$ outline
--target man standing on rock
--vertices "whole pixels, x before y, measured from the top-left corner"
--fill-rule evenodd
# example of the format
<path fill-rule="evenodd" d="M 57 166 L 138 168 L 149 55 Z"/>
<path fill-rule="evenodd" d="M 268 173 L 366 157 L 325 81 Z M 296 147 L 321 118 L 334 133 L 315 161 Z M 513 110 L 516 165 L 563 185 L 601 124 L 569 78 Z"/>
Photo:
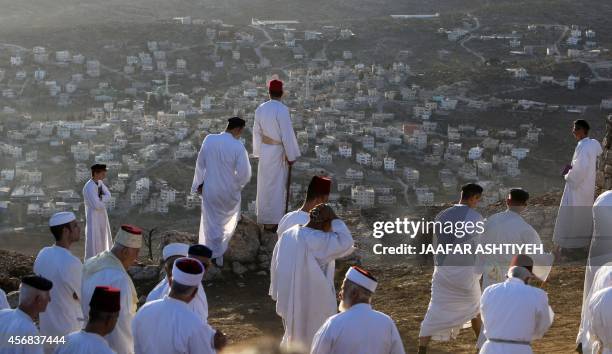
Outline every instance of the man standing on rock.
<path fill-rule="evenodd" d="M 245 125 L 245 121 L 238 117 L 229 118 L 226 131 L 219 134 L 210 134 L 205 137 L 198 155 L 191 191 L 202 195 L 202 212 L 199 233 L 199 242 L 207 246 L 212 250 L 216 265 L 220 267 L 223 265 L 223 255 L 234 232 L 240 217 L 241 197 L 241 191 L 251 178 L 251 168 L 246 149 L 239 139 L 243 132 Z"/>
<path fill-rule="evenodd" d="M 328 318 L 315 335 L 312 346 L 311 354 L 350 354 L 357 353 L 380 354 L 405 354 L 403 344 L 396 326 L 392 319 L 388 316 L 372 309 L 371 298 L 378 284 L 377 280 L 366 270 L 353 266 L 347 272 L 339 296 L 341 301 L 340 306 L 341 313 Z"/>
<path fill-rule="evenodd" d="M 35 322 L 39 315 L 45 311 L 48 304 L 51 300 L 49 291 L 54 287 L 51 281 L 43 277 L 35 275 L 30 275 L 22 278 L 19 290 L 19 304 L 17 308 L 0 310 L 0 352 L 4 354 L 43 354 L 43 344 L 27 344 L 28 337 L 34 338 L 40 336 L 39 330 L 36 326 Z"/>
<path fill-rule="evenodd" d="M 103 182 L 107 172 L 107 167 L 103 164 L 95 164 L 91 167 L 92 177 L 84 186 L 83 191 L 86 219 L 86 224 L 85 231 L 86 235 L 85 242 L 85 252 L 84 261 L 97 255 L 102 252 L 110 250 L 112 246 L 112 239 L 110 226 L 105 203 L 109 201 L 111 197 L 110 192 Z"/>
<path fill-rule="evenodd" d="M 338 218 L 331 207 L 325 204 L 319 204 L 310 211 L 310 221 L 304 226 L 294 227 L 285 232 L 278 242 L 278 251 L 271 261 L 271 275 L 275 282 L 271 287 L 271 298 L 276 301 L 276 312 L 282 318 L 285 331 L 281 344 L 284 347 L 298 346 L 306 349 L 310 347 L 315 334 L 327 318 L 337 313 L 337 306 L 334 285 L 335 260 L 350 254 L 353 250 L 354 241 L 345 223 Z"/>
<path fill-rule="evenodd" d="M 601 144 L 596 140 L 588 137 L 590 126 L 584 119 L 574 121 L 573 135 L 578 142 L 570 165 L 566 166 L 563 175 L 566 182 L 555 225 L 553 237 L 553 242 L 555 246 L 555 252 L 559 256 L 562 249 L 576 249 L 588 247 L 591 241 L 592 233 L 592 209 L 594 198 L 596 178 L 597 158 L 602 152 Z"/>
<path fill-rule="evenodd" d="M 116 236 L 113 248 L 94 257 L 87 261 L 84 266 L 82 293 L 82 305 L 84 314 L 89 314 L 89 303 L 97 286 L 105 285 L 120 289 L 121 297 L 121 308 L 119 318 L 114 330 L 106 336 L 110 346 L 117 354 L 133 354 L 133 338 L 131 328 L 131 323 L 137 310 L 138 296 L 131 278 L 127 272 L 128 268 L 133 265 L 137 258 L 142 244 L 142 230 L 136 226 L 128 225 L 122 225 Z"/>
<path fill-rule="evenodd" d="M 427 347 L 431 339 L 446 341 L 456 337 L 459 331 L 466 323 L 470 321 L 476 337 L 480 332 L 481 322 L 479 316 L 479 305 L 481 290 L 479 281 L 481 274 L 474 255 L 454 254 L 435 254 L 434 259 L 435 268 L 432 278 L 430 303 L 420 328 L 418 353 L 423 354 L 427 353 Z M 436 222 L 442 225 L 450 224 L 455 225 L 450 233 L 445 226 L 443 230 L 436 230 L 435 237 L 438 245 L 453 245 L 470 244 L 474 249 L 483 230 L 473 226 L 469 233 L 467 229 L 460 231 L 456 227 L 469 223 L 483 226 L 483 218 L 475 209 L 480 201 L 483 190 L 481 186 L 471 183 L 462 186 L 460 202 L 437 215 Z"/>
<path fill-rule="evenodd" d="M 82 328 L 84 324 L 82 309 L 80 304 L 83 266 L 80 260 L 70 252 L 71 245 L 80 239 L 81 230 L 75 215 L 71 212 L 60 212 L 53 215 L 49 221 L 50 230 L 55 239 L 55 245 L 43 248 L 37 255 L 33 268 L 34 272 L 52 281 L 54 285 L 50 293 L 52 300 L 47 307 L 46 311 L 40 314 L 40 331 L 43 336 L 64 336 Z M 51 343 L 44 345 L 48 351 L 56 346 Z"/>
<path fill-rule="evenodd" d="M 271 80 L 268 85 L 270 100 L 262 104 L 256 109 L 253 130 L 253 156 L 259 158 L 257 177 L 257 190 L 256 205 L 257 223 L 263 224 L 266 229 L 275 231 L 278 224 L 285 213 L 289 168 L 300 155 L 299 146 L 291 123 L 289 109 L 281 101 L 283 94 L 283 82 L 279 80 Z"/>

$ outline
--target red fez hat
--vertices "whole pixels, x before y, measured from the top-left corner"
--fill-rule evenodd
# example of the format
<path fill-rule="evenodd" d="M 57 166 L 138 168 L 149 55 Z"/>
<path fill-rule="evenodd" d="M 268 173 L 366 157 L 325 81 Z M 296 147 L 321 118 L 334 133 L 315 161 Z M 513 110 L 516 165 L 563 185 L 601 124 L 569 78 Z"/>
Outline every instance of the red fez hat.
<path fill-rule="evenodd" d="M 124 224 L 125 225 L 121 225 L 121 229 L 131 234 L 137 235 L 141 235 L 143 232 L 144 231 L 140 228 L 136 226 L 132 225 Z"/>
<path fill-rule="evenodd" d="M 377 281 L 377 279 L 368 271 L 358 266 L 352 266 L 351 268 L 355 269 L 358 272 L 365 276 L 374 281 Z"/>
<path fill-rule="evenodd" d="M 534 263 L 532 258 L 526 255 L 518 254 L 520 255 L 514 255 L 510 263 L 510 267 L 517 266 L 526 268 L 531 274 L 533 271 L 533 267 Z"/>
<path fill-rule="evenodd" d="M 283 91 L 283 82 L 279 80 L 275 79 L 269 82 L 268 85 L 269 92 L 272 92 L 279 93 Z"/>
<path fill-rule="evenodd" d="M 108 312 L 110 313 L 119 312 L 121 307 L 120 304 L 120 289 L 108 286 L 97 286 L 94 291 L 89 304 L 90 308 L 94 311 L 101 312 Z"/>
<path fill-rule="evenodd" d="M 189 258 L 180 258 L 175 261 L 176 268 L 177 268 L 182 271 L 189 274 L 199 274 L 203 273 L 204 269 L 201 263 L 197 260 Z"/>
<path fill-rule="evenodd" d="M 332 184 L 331 178 L 324 176 L 313 176 L 309 185 L 308 189 L 311 190 L 314 195 L 329 195 L 331 191 L 331 182 Z"/>

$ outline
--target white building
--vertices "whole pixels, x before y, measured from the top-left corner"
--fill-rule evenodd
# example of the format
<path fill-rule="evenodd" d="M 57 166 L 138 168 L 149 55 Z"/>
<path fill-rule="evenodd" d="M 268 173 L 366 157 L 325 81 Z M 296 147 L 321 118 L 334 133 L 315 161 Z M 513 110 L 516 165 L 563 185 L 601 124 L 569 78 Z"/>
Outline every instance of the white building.
<path fill-rule="evenodd" d="M 374 206 L 375 202 L 375 192 L 373 188 L 359 185 L 351 188 L 351 198 L 354 204 L 362 208 L 370 208 Z"/>
<path fill-rule="evenodd" d="M 394 158 L 390 157 L 385 157 L 383 160 L 384 166 L 384 170 L 387 171 L 394 172 L 395 170 L 396 165 L 396 161 Z"/>
<path fill-rule="evenodd" d="M 484 150 L 485 149 L 478 146 L 477 146 L 469 149 L 468 154 L 468 158 L 471 160 L 477 160 L 481 158 Z"/>
<path fill-rule="evenodd" d="M 371 154 L 364 152 L 360 152 L 356 154 L 356 162 L 361 165 L 367 166 L 371 165 L 372 161 L 372 157 Z"/>

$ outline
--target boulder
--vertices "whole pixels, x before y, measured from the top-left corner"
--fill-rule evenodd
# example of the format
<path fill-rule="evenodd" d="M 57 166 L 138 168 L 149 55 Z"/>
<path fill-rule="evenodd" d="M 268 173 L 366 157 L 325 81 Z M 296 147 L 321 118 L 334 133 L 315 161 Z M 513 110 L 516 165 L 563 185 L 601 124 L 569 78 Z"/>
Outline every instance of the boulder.
<path fill-rule="evenodd" d="M 232 264 L 232 269 L 233 273 L 237 275 L 241 275 L 247 272 L 248 270 L 247 268 L 238 262 L 234 261 Z"/>
<path fill-rule="evenodd" d="M 244 263 L 251 263 L 256 261 L 260 245 L 260 230 L 258 225 L 248 217 L 242 216 L 242 217 L 238 224 L 234 234 L 229 243 L 228 248 L 224 256 L 224 261 Z"/>
<path fill-rule="evenodd" d="M 277 234 L 274 232 L 267 231 L 262 229 L 261 231 L 260 238 L 260 242 L 263 249 L 270 255 L 272 254 L 278 238 Z"/>
<path fill-rule="evenodd" d="M 133 266 L 128 269 L 128 272 L 134 281 L 155 281 L 159 280 L 160 266 L 148 265 L 146 266 Z"/>
<path fill-rule="evenodd" d="M 15 308 L 18 306 L 19 302 L 19 291 L 13 291 L 7 294 L 7 300 L 11 308 Z"/>

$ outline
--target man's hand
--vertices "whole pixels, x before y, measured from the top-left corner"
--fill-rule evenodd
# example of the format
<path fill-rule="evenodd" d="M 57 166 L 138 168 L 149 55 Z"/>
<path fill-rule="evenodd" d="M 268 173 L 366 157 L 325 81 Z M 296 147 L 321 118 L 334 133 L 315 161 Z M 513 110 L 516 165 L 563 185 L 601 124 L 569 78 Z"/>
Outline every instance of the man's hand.
<path fill-rule="evenodd" d="M 213 343 L 213 347 L 218 351 L 222 350 L 227 344 L 227 337 L 221 331 L 217 330 L 214 336 Z"/>
<path fill-rule="evenodd" d="M 200 194 L 201 196 L 203 189 L 203 184 L 200 184 L 197 189 L 198 194 Z"/>

